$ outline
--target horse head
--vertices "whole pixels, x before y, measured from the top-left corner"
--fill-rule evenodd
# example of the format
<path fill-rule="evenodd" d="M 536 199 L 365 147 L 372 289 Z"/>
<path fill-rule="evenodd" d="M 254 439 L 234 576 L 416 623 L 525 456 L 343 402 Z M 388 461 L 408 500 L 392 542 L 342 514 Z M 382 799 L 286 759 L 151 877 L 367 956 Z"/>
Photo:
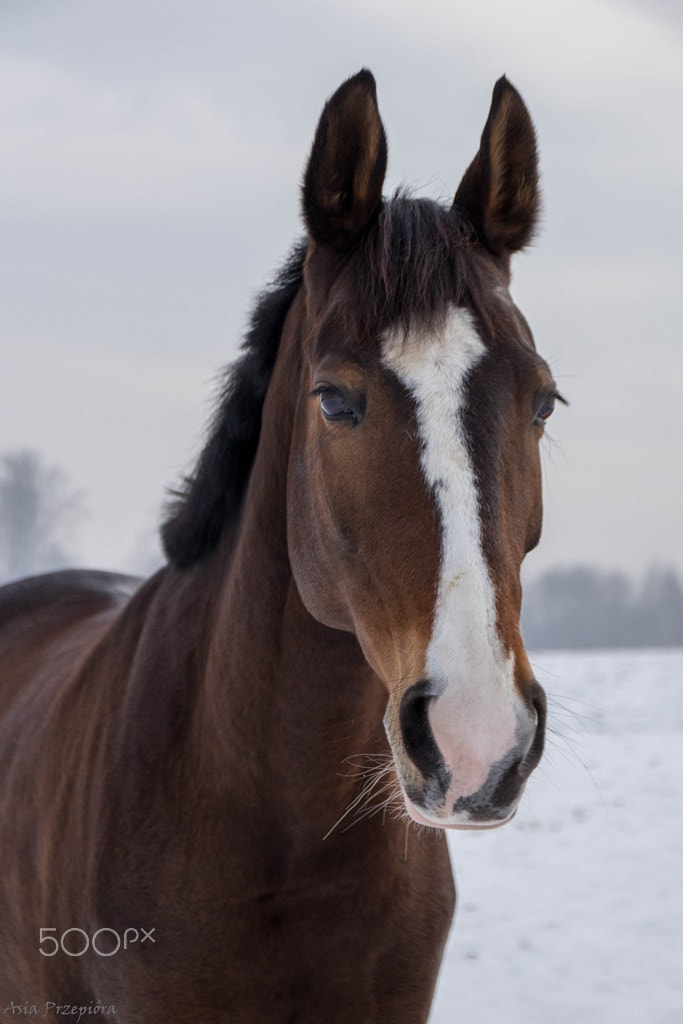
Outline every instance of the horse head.
<path fill-rule="evenodd" d="M 388 149 L 371 74 L 363 71 L 342 85 L 323 109 L 303 184 L 303 210 L 310 238 L 304 266 L 305 305 L 299 332 L 302 365 L 288 468 L 287 521 L 289 558 L 298 590 L 309 613 L 328 627 L 352 632 L 388 694 L 385 725 L 407 809 L 416 821 L 444 827 L 489 827 L 509 820 L 544 747 L 545 697 L 529 665 L 519 630 L 521 561 L 539 540 L 542 516 L 539 442 L 558 395 L 555 382 L 508 290 L 510 256 L 530 241 L 540 206 L 535 131 L 522 99 L 504 77 L 497 83 L 478 152 L 448 206 L 398 193 L 392 200 L 382 197 Z"/>

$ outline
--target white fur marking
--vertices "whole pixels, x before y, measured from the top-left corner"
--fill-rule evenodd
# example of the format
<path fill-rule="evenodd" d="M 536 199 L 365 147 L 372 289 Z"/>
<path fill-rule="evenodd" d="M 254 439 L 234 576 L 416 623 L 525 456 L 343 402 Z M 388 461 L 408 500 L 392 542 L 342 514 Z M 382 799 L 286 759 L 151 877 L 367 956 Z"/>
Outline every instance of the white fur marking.
<path fill-rule="evenodd" d="M 455 307 L 439 333 L 390 331 L 384 339 L 383 360 L 415 398 L 422 445 L 421 461 L 426 481 L 435 494 L 442 520 L 442 561 L 432 634 L 426 654 L 425 672 L 440 695 L 429 714 L 435 738 L 463 795 L 474 792 L 487 781 L 491 766 L 515 747 L 518 716 L 525 714 L 515 691 L 513 658 L 505 656 L 497 628 L 495 594 L 482 548 L 477 489 L 462 418 L 466 377 L 486 352 L 469 312 Z"/>

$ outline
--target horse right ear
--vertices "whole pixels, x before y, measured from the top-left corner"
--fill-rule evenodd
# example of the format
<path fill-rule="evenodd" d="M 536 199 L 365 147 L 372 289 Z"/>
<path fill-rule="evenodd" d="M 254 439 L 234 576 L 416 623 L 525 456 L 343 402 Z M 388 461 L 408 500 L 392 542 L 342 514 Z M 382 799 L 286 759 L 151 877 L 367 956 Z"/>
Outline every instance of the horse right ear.
<path fill-rule="evenodd" d="M 326 103 L 319 122 L 304 178 L 302 198 L 303 215 L 311 237 L 317 242 L 337 250 L 348 249 L 357 241 L 379 211 L 387 161 L 387 142 L 377 103 L 375 79 L 370 72 L 365 69 L 344 83 Z"/>

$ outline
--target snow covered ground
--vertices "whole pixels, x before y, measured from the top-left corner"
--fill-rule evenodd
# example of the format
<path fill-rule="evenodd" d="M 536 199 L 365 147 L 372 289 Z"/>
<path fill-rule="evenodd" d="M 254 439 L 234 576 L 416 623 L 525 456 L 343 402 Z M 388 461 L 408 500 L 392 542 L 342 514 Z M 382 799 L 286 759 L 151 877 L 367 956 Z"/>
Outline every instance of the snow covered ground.
<path fill-rule="evenodd" d="M 530 781 L 518 815 L 508 827 L 485 833 L 451 833 L 448 838 L 459 889 L 459 906 L 429 1024 L 683 1024 L 683 650 L 538 654 L 530 659 L 550 698 L 549 742 L 544 760 Z"/>

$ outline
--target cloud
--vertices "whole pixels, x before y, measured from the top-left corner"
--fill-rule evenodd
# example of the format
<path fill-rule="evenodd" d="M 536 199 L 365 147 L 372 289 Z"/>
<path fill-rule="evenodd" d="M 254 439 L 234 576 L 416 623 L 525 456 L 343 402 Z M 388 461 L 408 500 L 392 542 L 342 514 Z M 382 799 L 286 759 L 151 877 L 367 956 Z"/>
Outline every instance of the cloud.
<path fill-rule="evenodd" d="M 16 213 L 53 217 L 71 215 L 75 210 L 112 217 L 122 212 L 152 214 L 179 210 L 186 215 L 200 215 L 216 209 L 233 184 L 247 179 L 267 181 L 274 167 L 292 164 L 292 175 L 298 172 L 299 153 L 289 152 L 283 143 L 258 133 L 253 137 L 231 119 L 228 109 L 213 100 L 197 82 L 132 87 L 107 85 L 67 73 L 47 63 L 5 60 L 0 70 L 0 185 L 5 203 Z"/>
<path fill-rule="evenodd" d="M 158 497 L 199 441 L 211 373 L 234 349 L 253 293 L 298 232 L 298 183 L 321 105 L 342 79 L 365 64 L 375 71 L 391 148 L 389 190 L 406 179 L 430 195 L 450 196 L 477 146 L 494 80 L 505 71 L 523 93 L 538 127 L 546 204 L 539 245 L 514 262 L 514 292 L 573 404 L 552 422 L 572 464 L 552 475 L 557 507 L 550 508 L 541 558 L 553 559 L 568 546 L 591 551 L 617 521 L 629 521 L 629 545 L 608 552 L 623 563 L 652 556 L 655 540 L 667 545 L 680 564 L 680 529 L 668 509 L 680 510 L 681 484 L 671 469 L 681 432 L 675 413 L 680 393 L 680 301 L 683 150 L 677 136 L 683 83 L 683 37 L 665 0 L 481 0 L 476 4 L 426 0 L 293 0 L 285 6 L 262 0 L 239 6 L 225 1 L 136 0 L 64 0 L 58 4 L 0 4 L 0 179 L 4 216 L 1 264 L 5 294 L 0 341 L 14 388 L 0 406 L 0 435 L 47 449 L 92 494 L 93 561 Z M 648 446 L 632 458 L 632 442 L 639 431 Z M 604 449 L 590 457 L 595 436 L 618 450 Z M 627 474 L 632 500 L 625 501 L 622 474 Z"/>
<path fill-rule="evenodd" d="M 419 5 L 410 0 L 344 0 L 343 8 L 369 24 L 381 23 L 386 34 L 405 38 L 428 53 L 457 53 L 475 67 L 500 67 L 513 77 L 517 68 L 523 68 L 525 80 L 542 80 L 545 98 L 565 110 L 614 110 L 614 102 L 625 108 L 630 101 L 629 89 L 652 85 L 679 88 L 683 82 L 680 42 L 667 32 L 660 19 L 645 8 L 629 8 L 613 0 L 553 0 L 542 5 L 535 0 L 516 0 L 513 10 L 508 0 L 485 0 L 477 4 L 454 4 L 445 0 L 424 0 Z"/>

